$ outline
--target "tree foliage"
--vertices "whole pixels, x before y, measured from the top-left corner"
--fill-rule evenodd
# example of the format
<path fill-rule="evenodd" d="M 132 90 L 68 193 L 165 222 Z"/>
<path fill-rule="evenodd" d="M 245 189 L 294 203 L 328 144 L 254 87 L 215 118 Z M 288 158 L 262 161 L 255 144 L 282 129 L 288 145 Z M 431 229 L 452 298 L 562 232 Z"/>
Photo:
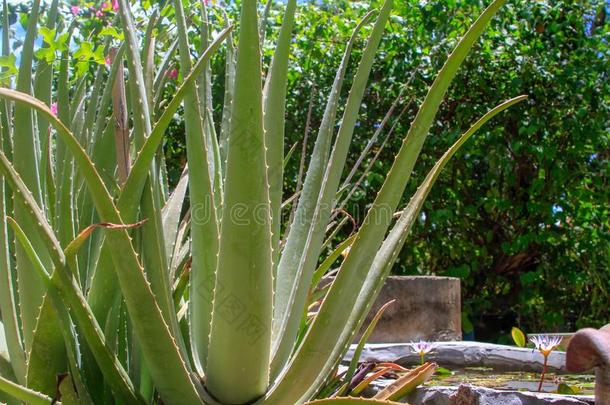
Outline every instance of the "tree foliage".
<path fill-rule="evenodd" d="M 609 30 L 603 1 L 539 1 L 511 0 L 465 65 L 443 106 L 417 166 L 411 193 L 443 150 L 486 109 L 506 97 L 529 93 L 529 101 L 509 111 L 507 117 L 490 124 L 444 172 L 428 200 L 421 217 L 394 270 L 395 274 L 430 274 L 459 277 L 463 285 L 464 331 L 475 330 L 479 339 L 505 338 L 515 323 L 530 331 L 569 330 L 588 325 L 601 325 L 610 321 L 608 305 L 610 280 L 610 228 L 608 204 L 610 83 L 608 79 Z M 355 175 L 356 180 L 373 157 L 392 124 L 397 125 L 386 146 L 346 208 L 357 223 L 385 177 L 403 134 L 416 112 L 417 107 L 446 54 L 486 2 L 464 1 L 402 1 L 392 20 L 374 71 L 375 82 L 366 95 L 359 125 L 354 138 L 352 160 L 356 160 L 394 100 L 404 88 L 402 100 L 393 117 Z M 311 127 L 316 128 L 322 116 L 322 99 L 332 81 L 330 65 L 337 65 L 349 27 L 343 25 L 346 15 L 355 18 L 365 11 L 365 2 L 318 2 L 301 7 L 290 87 L 287 145 L 292 145 L 304 132 L 311 98 L 312 102 Z M 287 168 L 297 177 L 299 161 L 295 156 Z M 270 19 L 270 35 L 280 16 Z"/>

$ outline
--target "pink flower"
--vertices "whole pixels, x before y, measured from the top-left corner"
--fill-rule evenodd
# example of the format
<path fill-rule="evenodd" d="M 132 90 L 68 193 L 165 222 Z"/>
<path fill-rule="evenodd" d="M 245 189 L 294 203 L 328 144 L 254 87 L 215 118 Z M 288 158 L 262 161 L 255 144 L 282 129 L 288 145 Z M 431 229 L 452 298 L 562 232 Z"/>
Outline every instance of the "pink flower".
<path fill-rule="evenodd" d="M 71 6 L 71 13 L 75 16 L 79 14 L 81 10 L 79 6 Z"/>
<path fill-rule="evenodd" d="M 166 76 L 171 79 L 176 79 L 178 75 L 178 73 L 177 69 L 173 69 L 166 72 Z"/>
<path fill-rule="evenodd" d="M 103 8 L 102 10 L 101 8 L 99 9 L 95 12 L 95 16 L 100 18 L 104 16 Z"/>
<path fill-rule="evenodd" d="M 106 56 L 104 62 L 105 60 L 105 65 L 108 66 L 112 65 L 111 64 L 111 60 L 110 56 Z"/>
<path fill-rule="evenodd" d="M 119 9 L 119 5 L 118 0 L 112 0 L 112 7 L 115 12 L 117 12 Z"/>
<path fill-rule="evenodd" d="M 58 106 L 56 102 L 55 102 L 51 104 L 50 109 L 53 115 L 57 116 L 58 112 Z"/>

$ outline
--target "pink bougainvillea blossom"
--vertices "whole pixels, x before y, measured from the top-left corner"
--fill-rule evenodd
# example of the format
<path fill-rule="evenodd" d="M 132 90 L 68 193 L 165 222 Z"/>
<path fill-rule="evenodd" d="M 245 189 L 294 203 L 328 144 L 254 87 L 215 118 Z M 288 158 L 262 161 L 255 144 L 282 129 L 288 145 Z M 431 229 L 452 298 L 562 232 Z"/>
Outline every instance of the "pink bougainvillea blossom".
<path fill-rule="evenodd" d="M 53 115 L 57 116 L 58 112 L 58 106 L 56 102 L 55 102 L 51 104 L 50 109 L 53 114 Z"/>
<path fill-rule="evenodd" d="M 82 9 L 78 6 L 71 6 L 71 13 L 75 16 L 79 14 L 81 10 Z"/>
<path fill-rule="evenodd" d="M 167 71 L 166 76 L 171 79 L 176 79 L 178 75 L 178 73 L 177 69 L 174 69 Z"/>

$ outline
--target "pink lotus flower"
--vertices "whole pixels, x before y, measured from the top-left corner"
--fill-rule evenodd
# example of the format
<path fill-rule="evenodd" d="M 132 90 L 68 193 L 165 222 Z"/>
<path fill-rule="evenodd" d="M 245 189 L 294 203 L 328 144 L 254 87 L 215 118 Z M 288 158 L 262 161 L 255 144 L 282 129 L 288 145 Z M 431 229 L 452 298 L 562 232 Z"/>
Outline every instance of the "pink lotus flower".
<path fill-rule="evenodd" d="M 55 102 L 51 104 L 50 109 L 53 115 L 57 116 L 58 112 L 58 106 L 56 102 Z"/>
<path fill-rule="evenodd" d="M 412 351 L 416 353 L 420 356 L 420 361 L 423 366 L 424 363 L 426 354 L 427 354 L 434 349 L 434 345 L 432 343 L 421 340 L 418 342 L 412 342 L 410 345 Z"/>
<path fill-rule="evenodd" d="M 79 6 L 71 6 L 71 13 L 75 16 L 79 14 L 81 10 Z"/>

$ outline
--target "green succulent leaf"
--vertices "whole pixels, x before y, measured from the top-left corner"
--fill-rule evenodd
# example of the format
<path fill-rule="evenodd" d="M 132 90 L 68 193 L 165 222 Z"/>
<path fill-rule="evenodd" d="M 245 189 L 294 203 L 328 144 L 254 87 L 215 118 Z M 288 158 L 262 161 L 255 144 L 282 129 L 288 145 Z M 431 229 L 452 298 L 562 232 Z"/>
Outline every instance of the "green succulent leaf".
<path fill-rule="evenodd" d="M 306 403 L 303 405 L 397 405 L 401 403 L 392 401 L 372 399 L 358 398 L 332 398 L 330 399 L 324 399 L 312 401 Z"/>
<path fill-rule="evenodd" d="M 198 404 L 201 400 L 178 347 L 165 322 L 134 250 L 129 236 L 126 230 L 109 232 L 107 236 L 111 249 L 116 274 L 144 354 L 158 388 L 167 401 L 179 403 L 185 401 Z M 72 154 L 84 178 L 101 220 L 111 223 L 123 223 L 116 207 L 104 184 L 87 155 L 73 135 L 53 113 L 44 104 L 28 95 L 7 89 L 0 89 L 0 97 L 6 98 L 45 114 Z"/>
<path fill-rule="evenodd" d="M 53 403 L 53 398 L 36 391 L 17 384 L 1 376 L 0 377 L 0 391 L 4 392 L 12 397 L 16 399 L 32 405 L 48 405 Z"/>
<path fill-rule="evenodd" d="M 261 86 L 261 56 L 259 46 L 256 0 L 243 0 L 242 5 L 234 100 L 228 151 L 222 212 L 213 310 L 206 372 L 208 388 L 213 396 L 226 403 L 245 403 L 259 398 L 266 392 L 269 382 L 269 371 L 273 286 L 271 218 L 263 120 L 263 96 Z M 242 372 L 235 373 L 236 368 Z"/>

